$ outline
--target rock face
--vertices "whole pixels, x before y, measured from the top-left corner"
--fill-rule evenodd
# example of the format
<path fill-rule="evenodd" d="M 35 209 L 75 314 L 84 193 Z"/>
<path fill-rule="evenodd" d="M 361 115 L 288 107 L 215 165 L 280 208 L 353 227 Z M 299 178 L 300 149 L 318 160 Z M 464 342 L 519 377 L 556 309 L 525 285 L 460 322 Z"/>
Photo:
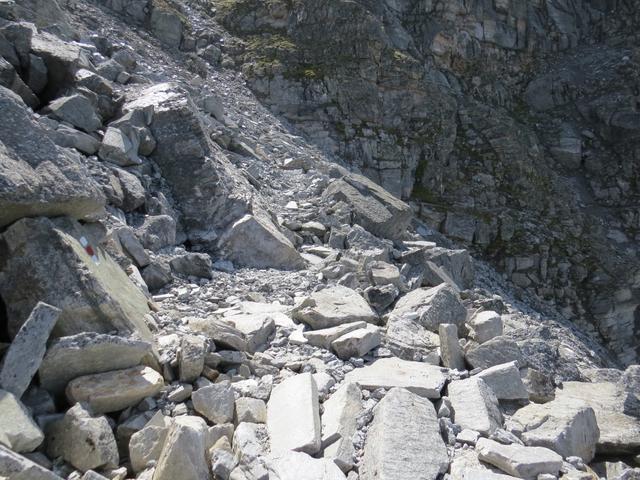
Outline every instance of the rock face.
<path fill-rule="evenodd" d="M 447 470 L 449 462 L 446 447 L 440 435 L 439 425 L 435 410 L 430 401 L 401 388 L 393 388 L 375 408 L 373 421 L 368 431 L 365 445 L 362 470 L 360 475 L 363 480 L 410 478 L 424 480 L 434 480 Z"/>
<path fill-rule="evenodd" d="M 0 177 L 0 226 L 5 226 L 25 216 L 50 215 L 67 215 L 80 219 L 86 219 L 95 217 L 104 211 L 105 198 L 81 162 L 79 157 L 71 151 L 57 147 L 50 139 L 42 127 L 30 117 L 21 105 L 21 100 L 5 88 L 0 87 L 0 105 L 5 121 L 0 122 L 0 163 L 2 170 Z"/>
<path fill-rule="evenodd" d="M 352 289 L 342 286 L 333 286 L 314 293 L 297 306 L 293 313 L 293 318 L 308 325 L 314 329 L 322 329 L 359 321 L 375 322 L 377 318 L 376 314 L 362 297 Z"/>
<path fill-rule="evenodd" d="M 485 435 L 489 435 L 502 425 L 502 416 L 498 407 L 498 402 L 496 396 L 483 380 L 475 377 L 469 379 L 452 381 L 448 388 L 448 395 L 452 405 L 454 422 L 462 427 L 477 431 Z"/>
<path fill-rule="evenodd" d="M 275 455 L 281 454 L 291 450 L 314 454 L 320 450 L 321 444 L 321 430 L 317 386 L 311 374 L 307 373 L 296 375 L 284 381 L 273 389 L 267 407 L 267 427 L 271 441 L 271 452 Z"/>
<path fill-rule="evenodd" d="M 136 288 L 119 266 L 92 240 L 92 236 L 76 222 L 66 217 L 52 220 L 46 218 L 24 219 L 15 223 L 1 235 L 7 252 L 0 277 L 0 293 L 8 306 L 9 330 L 15 335 L 38 301 L 44 301 L 61 309 L 61 313 L 53 332 L 55 336 L 70 335 L 90 331 L 105 333 L 115 330 L 122 332 L 137 332 L 145 338 L 150 338 L 150 333 L 144 321 L 144 315 L 149 312 L 146 299 L 140 290 Z M 49 274 L 53 271 L 58 272 L 55 278 Z"/>

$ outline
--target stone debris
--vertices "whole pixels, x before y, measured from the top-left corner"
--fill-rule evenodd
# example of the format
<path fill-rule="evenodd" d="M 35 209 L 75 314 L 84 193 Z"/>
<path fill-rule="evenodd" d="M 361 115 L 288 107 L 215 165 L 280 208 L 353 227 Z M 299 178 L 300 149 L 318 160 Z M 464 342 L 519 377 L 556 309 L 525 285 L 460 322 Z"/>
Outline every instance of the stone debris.
<path fill-rule="evenodd" d="M 483 380 L 477 377 L 473 377 L 465 380 L 455 380 L 448 385 L 448 395 L 452 408 L 452 420 L 461 427 L 477 431 L 487 436 L 502 426 L 502 417 L 495 394 Z"/>
<path fill-rule="evenodd" d="M 205 456 L 207 429 L 206 423 L 201 417 L 187 416 L 177 417 L 169 430 L 156 467 L 153 480 L 174 480 L 178 478 L 186 480 L 197 480 L 209 478 L 209 469 Z"/>
<path fill-rule="evenodd" d="M 491 311 L 482 311 L 477 313 L 469 320 L 470 336 L 475 341 L 480 344 L 484 343 L 503 334 L 503 322 L 501 317 L 497 312 Z"/>
<path fill-rule="evenodd" d="M 281 480 L 346 480 L 345 476 L 339 468 L 332 462 L 326 459 L 316 459 L 303 452 L 296 452 L 290 451 L 275 457 L 270 463 L 269 469 L 270 479 Z"/>
<path fill-rule="evenodd" d="M 541 447 L 525 447 L 518 445 L 504 445 L 489 439 L 481 438 L 478 442 L 476 446 L 478 453 L 479 459 L 497 467 L 505 472 L 518 478 L 529 480 L 539 479 L 539 475 L 546 474 L 557 475 L 562 467 L 563 460 L 561 456 L 551 450 Z"/>

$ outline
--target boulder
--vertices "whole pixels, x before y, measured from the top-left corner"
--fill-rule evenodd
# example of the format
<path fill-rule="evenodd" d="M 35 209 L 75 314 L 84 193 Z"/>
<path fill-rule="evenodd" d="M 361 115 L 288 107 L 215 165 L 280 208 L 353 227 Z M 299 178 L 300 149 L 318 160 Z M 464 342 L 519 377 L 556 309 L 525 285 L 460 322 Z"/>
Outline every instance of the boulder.
<path fill-rule="evenodd" d="M 265 343 L 275 330 L 275 323 L 270 313 L 256 313 L 254 314 L 239 314 L 221 318 L 213 316 L 206 318 L 189 317 L 187 321 L 192 330 L 206 335 L 218 345 L 252 353 Z"/>
<path fill-rule="evenodd" d="M 528 480 L 536 480 L 539 475 L 546 474 L 557 475 L 562 467 L 563 461 L 562 457 L 551 450 L 541 447 L 526 447 L 515 444 L 509 445 L 504 445 L 489 439 L 481 438 L 477 443 L 476 447 L 480 460 L 495 466 L 507 473 L 516 477 Z"/>
<path fill-rule="evenodd" d="M 73 95 L 58 98 L 54 100 L 46 107 L 45 111 L 49 112 L 52 116 L 61 121 L 67 122 L 74 126 L 88 133 L 98 130 L 102 125 L 102 121 L 88 98 L 80 94 L 71 94 Z"/>
<path fill-rule="evenodd" d="M 175 49 L 179 48 L 182 40 L 183 25 L 181 20 L 175 11 L 159 8 L 157 6 L 151 11 L 150 22 L 151 29 L 161 42 L 170 47 Z"/>
<path fill-rule="evenodd" d="M 233 390 L 228 382 L 214 384 L 200 388 L 192 393 L 191 397 L 193 404 L 195 410 L 215 424 L 223 424 L 233 421 L 235 406 L 235 399 Z"/>
<path fill-rule="evenodd" d="M 185 335 L 181 337 L 181 346 L 177 356 L 179 373 L 178 374 L 180 382 L 194 382 L 202 373 L 204 366 L 206 347 L 204 339 L 194 335 Z"/>
<path fill-rule="evenodd" d="M 400 479 L 435 480 L 447 471 L 449 464 L 447 449 L 440 435 L 439 423 L 434 406 L 430 401 L 401 388 L 392 388 L 374 409 L 374 418 L 367 433 L 360 475 L 360 480 L 391 480 Z"/>
<path fill-rule="evenodd" d="M 4 227 L 25 216 L 50 215 L 67 215 L 80 219 L 93 219 L 104 212 L 105 198 L 97 184 L 93 181 L 77 153 L 56 146 L 41 125 L 32 118 L 19 98 L 7 89 L 0 87 L 0 108 L 4 120 L 0 124 L 0 226 Z"/>
<path fill-rule="evenodd" d="M 62 124 L 51 134 L 52 140 L 59 146 L 64 147 L 73 148 L 87 155 L 92 155 L 96 153 L 100 145 L 100 141 L 88 134 Z"/>
<path fill-rule="evenodd" d="M 345 381 L 359 384 L 363 388 L 370 390 L 381 388 L 387 389 L 397 387 L 406 389 L 418 395 L 432 399 L 440 399 L 440 393 L 445 384 L 446 378 L 439 367 L 419 362 L 406 361 L 396 358 L 383 358 L 377 360 L 370 365 L 353 370 L 345 375 Z"/>
<path fill-rule="evenodd" d="M 267 415 L 266 405 L 263 400 L 246 397 L 240 397 L 235 402 L 235 422 L 236 424 L 244 422 L 255 423 L 266 423 Z"/>
<path fill-rule="evenodd" d="M 161 375 L 149 367 L 139 366 L 121 370 L 112 371 L 79 377 L 71 381 L 66 388 L 66 395 L 71 403 L 84 402 L 95 412 L 100 413 L 118 411 L 136 405 L 145 398 L 157 395 L 164 386 L 164 381 Z"/>
<path fill-rule="evenodd" d="M 131 467 L 135 473 L 139 473 L 152 463 L 157 463 L 160 457 L 166 439 L 169 431 L 169 427 L 156 426 L 150 425 L 137 432 L 132 435 L 128 446 L 129 456 L 131 463 Z"/>
<path fill-rule="evenodd" d="M 529 396 L 530 401 L 538 403 L 545 403 L 554 399 L 555 397 L 555 385 L 553 379 L 550 374 L 543 373 L 533 368 L 529 367 L 523 370 L 522 369 L 521 377 Z"/>
<path fill-rule="evenodd" d="M 101 160 L 121 166 L 130 166 L 139 165 L 143 162 L 138 156 L 138 151 L 140 140 L 136 133 L 132 130 L 128 131 L 110 126 L 107 128 L 98 151 L 98 155 Z"/>
<path fill-rule="evenodd" d="M 356 291 L 344 286 L 335 285 L 313 293 L 302 301 L 292 312 L 293 319 L 308 325 L 313 329 L 323 329 L 353 322 L 363 321 L 374 323 L 378 317 L 367 303 Z"/>
<path fill-rule="evenodd" d="M 380 261 L 376 261 L 367 266 L 369 278 L 373 285 L 380 286 L 391 284 L 399 288 L 401 287 L 401 279 L 399 269 L 394 265 Z"/>
<path fill-rule="evenodd" d="M 332 460 L 342 471 L 347 472 L 352 469 L 355 463 L 355 448 L 353 444 L 353 438 L 357 430 L 357 419 L 363 408 L 362 403 L 362 395 L 359 387 L 353 383 L 345 383 L 332 394 L 323 404 L 323 412 L 321 420 L 322 426 L 322 442 L 324 446 L 323 457 Z"/>
<path fill-rule="evenodd" d="M 125 254 L 140 268 L 144 267 L 150 264 L 150 259 L 142 244 L 135 235 L 134 231 L 129 227 L 120 227 L 115 232 Z"/>
<path fill-rule="evenodd" d="M 113 167 L 112 170 L 116 175 L 121 185 L 124 196 L 121 209 L 126 212 L 131 212 L 136 210 L 145 204 L 146 200 L 146 191 L 139 178 L 135 175 L 121 168 Z"/>
<path fill-rule="evenodd" d="M 511 362 L 504 364 L 494 366 L 480 372 L 477 377 L 482 379 L 491 389 L 499 400 L 529 400 L 528 392 L 521 378 L 516 362 Z"/>
<path fill-rule="evenodd" d="M 490 465 L 479 461 L 476 451 L 469 449 L 456 451 L 450 466 L 450 474 L 451 480 L 517 480 L 518 477 L 499 473 L 501 471 Z"/>
<path fill-rule="evenodd" d="M 209 255 L 201 253 L 188 253 L 174 258 L 169 262 L 172 270 L 176 273 L 184 275 L 212 279 L 212 263 L 211 258 Z"/>
<path fill-rule="evenodd" d="M 243 476 L 236 477 L 232 472 L 231 478 L 238 478 L 242 479 L 247 478 L 269 478 L 264 463 L 264 458 L 269 454 L 269 438 L 266 425 L 244 422 L 238 425 L 233 433 L 233 452 L 238 462 L 241 471 L 250 473 L 247 477 Z"/>
<path fill-rule="evenodd" d="M 460 347 L 456 325 L 452 324 L 440 324 L 439 327 L 440 353 L 443 365 L 448 368 L 462 371 L 466 370 L 462 348 Z"/>
<path fill-rule="evenodd" d="M 291 451 L 284 452 L 269 461 L 269 480 L 346 480 L 345 476 L 339 468 L 332 462 L 326 459 L 316 459 L 303 452 L 297 452 Z"/>
<path fill-rule="evenodd" d="M 344 360 L 354 357 L 362 357 L 371 350 L 379 346 L 381 342 L 381 337 L 379 328 L 373 325 L 367 325 L 366 327 L 352 331 L 341 336 L 332 342 L 331 346 L 338 357 Z"/>
<path fill-rule="evenodd" d="M 511 418 L 509 422 L 509 429 L 517 434 L 527 446 L 547 447 L 565 457 L 578 456 L 587 464 L 593 459 L 596 451 L 596 446 L 600 433 L 595 414 L 592 408 L 582 401 L 555 400 L 544 404 L 531 404 L 517 411 Z"/>
<path fill-rule="evenodd" d="M 115 438 L 106 416 L 95 416 L 82 405 L 78 403 L 66 412 L 63 419 L 52 426 L 47 435 L 47 453 L 52 459 L 60 456 L 67 462 L 83 472 L 91 469 L 106 468 L 117 468 L 119 461 L 119 456 Z"/>
<path fill-rule="evenodd" d="M 445 272 L 445 281 L 452 280 L 455 286 L 461 290 L 472 288 L 474 284 L 475 276 L 475 272 L 471 256 L 467 250 L 453 250 L 439 247 L 425 249 L 423 255 L 426 264 L 434 265 Z M 435 285 L 439 285 L 442 281 L 438 281 Z"/>
<path fill-rule="evenodd" d="M 483 380 L 475 377 L 463 380 L 455 380 L 448 385 L 448 395 L 452 409 L 452 420 L 463 429 L 469 429 L 477 431 L 487 436 L 502 426 L 502 416 L 498 405 L 498 401 L 495 395 Z"/>
<path fill-rule="evenodd" d="M 501 317 L 497 312 L 491 311 L 483 311 L 475 314 L 469 322 L 470 334 L 469 336 L 478 343 L 481 344 L 490 340 L 503 334 L 503 322 Z"/>
<path fill-rule="evenodd" d="M 12 393 L 0 389 L 0 443 L 5 445 L 18 453 L 34 451 L 43 441 L 45 437 L 40 429 L 31 417 L 27 409 Z"/>
<path fill-rule="evenodd" d="M 391 306 L 398 296 L 400 292 L 396 286 L 392 284 L 388 284 L 380 286 L 373 286 L 367 287 L 364 291 L 364 296 L 368 303 L 380 314 L 384 312 L 387 308 Z"/>
<path fill-rule="evenodd" d="M 344 177 L 331 183 L 323 193 L 323 198 L 345 202 L 351 210 L 353 221 L 372 233 L 383 238 L 397 239 L 404 235 L 412 217 L 412 213 L 409 206 L 366 177 L 344 171 Z"/>
<path fill-rule="evenodd" d="M 449 284 L 442 284 L 438 286 L 430 288 L 419 288 L 408 293 L 399 299 L 390 315 L 400 317 L 406 314 L 417 314 L 416 322 L 432 332 L 438 332 L 438 325 L 444 323 L 453 324 L 462 330 L 465 324 L 467 313 L 466 309 L 462 303 L 458 294 Z"/>
<path fill-rule="evenodd" d="M 88 332 L 57 339 L 49 346 L 38 371 L 40 385 L 45 389 L 55 394 L 62 393 L 69 382 L 77 377 L 140 365 L 145 357 L 150 357 L 154 354 L 151 343 L 134 338 Z"/>
<path fill-rule="evenodd" d="M 0 444 L 0 476 L 12 480 L 63 480 L 62 478 L 50 471 Z"/>
<path fill-rule="evenodd" d="M 146 217 L 143 224 L 137 228 L 137 235 L 144 248 L 154 251 L 170 246 L 175 245 L 176 241 L 176 222 L 170 215 L 155 215 Z"/>
<path fill-rule="evenodd" d="M 205 456 L 207 441 L 207 424 L 201 417 L 187 416 L 176 417 L 173 424 L 170 428 L 159 459 L 156 468 L 153 480 L 200 480 L 209 478 L 209 469 Z"/>
<path fill-rule="evenodd" d="M 28 388 L 31 381 L 40 366 L 46 350 L 46 346 L 49 336 L 57 321 L 60 314 L 60 310 L 44 303 L 39 302 L 20 329 L 3 358 L 0 374 L 0 388 L 5 390 L 20 398 Z"/>
<path fill-rule="evenodd" d="M 271 454 L 278 455 L 291 450 L 304 452 L 312 455 L 318 453 L 321 447 L 321 430 L 318 393 L 315 381 L 310 373 L 304 373 L 287 378 L 273 389 L 267 407 L 267 427 L 271 441 Z"/>
<path fill-rule="evenodd" d="M 404 314 L 400 317 L 392 315 L 387 320 L 384 342 L 385 346 L 396 356 L 406 360 L 421 361 L 426 358 L 435 353 L 440 344 L 440 340 L 438 335 L 428 330 L 418 323 L 413 320 L 409 315 Z"/>
<path fill-rule="evenodd" d="M 330 350 L 333 341 L 346 334 L 355 330 L 361 329 L 366 327 L 367 323 L 363 321 L 348 323 L 324 329 L 307 331 L 303 332 L 303 335 L 310 345 Z"/>
<path fill-rule="evenodd" d="M 146 297 L 131 281 L 126 274 L 93 239 L 89 230 L 70 218 L 64 217 L 55 219 L 41 218 L 20 220 L 7 229 L 0 237 L 6 248 L 6 256 L 0 276 L 0 293 L 7 307 L 8 324 L 10 333 L 15 335 L 39 300 L 54 305 L 62 310 L 53 332 L 54 337 L 72 335 L 83 332 L 109 333 L 115 330 L 122 334 L 137 332 L 142 338 L 150 339 L 151 335 L 143 318 L 149 311 Z"/>
<path fill-rule="evenodd" d="M 465 353 L 465 357 L 468 363 L 474 368 L 479 368 L 486 369 L 498 365 L 511 362 L 516 361 L 519 367 L 525 366 L 522 353 L 517 343 L 511 338 L 504 336 L 498 336 L 479 345 L 475 344 L 470 346 Z"/>
<path fill-rule="evenodd" d="M 159 290 L 173 281 L 173 278 L 169 264 L 163 261 L 151 261 L 151 263 L 142 270 L 141 275 L 149 290 L 152 292 Z"/>
<path fill-rule="evenodd" d="M 232 224 L 220 238 L 218 245 L 226 254 L 229 259 L 238 265 L 257 268 L 274 268 L 288 270 L 297 270 L 304 267 L 305 262 L 290 241 L 276 226 L 267 215 L 251 215 L 247 214 Z"/>

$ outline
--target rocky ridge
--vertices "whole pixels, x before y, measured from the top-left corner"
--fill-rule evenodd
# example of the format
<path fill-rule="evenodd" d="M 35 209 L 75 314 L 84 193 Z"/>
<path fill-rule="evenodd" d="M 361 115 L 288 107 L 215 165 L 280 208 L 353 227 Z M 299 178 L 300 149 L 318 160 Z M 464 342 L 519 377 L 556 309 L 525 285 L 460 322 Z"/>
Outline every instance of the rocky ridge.
<path fill-rule="evenodd" d="M 81 1 L 0 0 L 1 105 L 0 134 L 0 297 L 2 301 L 0 389 L 0 479 L 278 480 L 379 479 L 629 479 L 640 475 L 640 372 L 636 364 L 621 370 L 619 360 L 552 307 L 514 285 L 413 215 L 410 206 L 303 137 L 256 99 L 221 39 L 228 39 L 205 2 Z M 279 3 L 268 3 L 277 19 Z"/>

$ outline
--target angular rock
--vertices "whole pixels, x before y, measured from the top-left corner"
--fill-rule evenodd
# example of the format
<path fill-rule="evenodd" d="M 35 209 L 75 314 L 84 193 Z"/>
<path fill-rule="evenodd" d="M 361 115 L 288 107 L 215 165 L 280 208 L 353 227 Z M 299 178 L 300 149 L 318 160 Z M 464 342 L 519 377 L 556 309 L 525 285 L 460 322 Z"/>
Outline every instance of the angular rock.
<path fill-rule="evenodd" d="M 450 383 L 448 387 L 448 396 L 450 400 L 452 408 L 452 420 L 463 429 L 465 428 L 477 431 L 484 435 L 489 435 L 502 426 L 502 417 L 498 405 L 498 401 L 495 395 L 483 380 L 476 377 L 463 380 L 457 380 Z"/>
<path fill-rule="evenodd" d="M 478 378 L 482 378 L 499 400 L 529 400 L 528 392 L 522 381 L 516 362 L 511 362 L 505 364 L 497 365 L 484 370 L 477 375 Z"/>
<path fill-rule="evenodd" d="M 390 349 L 392 353 L 402 359 L 416 361 L 421 361 L 431 354 L 435 353 L 440 344 L 439 336 L 435 333 L 429 331 L 406 315 L 399 317 L 392 315 L 388 319 L 386 327 L 385 343 L 386 347 Z"/>
<path fill-rule="evenodd" d="M 131 467 L 135 473 L 139 473 L 152 463 L 157 461 L 160 457 L 169 429 L 168 427 L 148 426 L 132 435 L 128 446 L 129 456 L 131 463 Z"/>
<path fill-rule="evenodd" d="M 210 255 L 199 253 L 188 253 L 175 258 L 169 261 L 171 267 L 174 272 L 184 275 L 212 279 L 212 263 Z"/>
<path fill-rule="evenodd" d="M 466 370 L 463 353 L 458 340 L 457 326 L 453 324 L 439 324 L 440 352 L 442 363 L 445 367 L 462 371 Z"/>
<path fill-rule="evenodd" d="M 516 432 L 526 445 L 545 447 L 557 452 L 564 457 L 577 456 L 587 463 L 593 459 L 596 451 L 596 445 L 600 434 L 594 410 L 585 403 L 580 401 L 571 402 L 567 401 L 558 400 L 542 404 L 531 404 L 517 411 L 511 418 L 509 424 L 510 430 Z"/>
<path fill-rule="evenodd" d="M 228 382 L 223 382 L 200 388 L 191 394 L 191 396 L 195 410 L 215 424 L 223 424 L 233 421 L 235 406 L 235 399 L 233 390 Z"/>
<path fill-rule="evenodd" d="M 309 344 L 329 350 L 331 347 L 331 343 L 338 338 L 346 334 L 355 330 L 361 329 L 366 327 L 367 323 L 362 321 L 357 322 L 348 323 L 324 329 L 308 331 L 303 332 L 303 335 L 307 340 Z"/>
<path fill-rule="evenodd" d="M 348 373 L 345 377 L 345 382 L 357 383 L 363 388 L 370 390 L 381 388 L 387 389 L 397 387 L 406 389 L 418 395 L 432 399 L 440 399 L 440 393 L 445 383 L 446 378 L 439 367 L 418 362 L 407 361 L 395 358 L 383 358 L 375 361 L 371 365 L 356 369 Z"/>
<path fill-rule="evenodd" d="M 31 417 L 25 406 L 11 393 L 0 389 L 0 444 L 4 444 L 18 453 L 34 451 L 44 440 L 44 435 Z"/>
<path fill-rule="evenodd" d="M 69 381 L 84 375 L 107 372 L 116 369 L 123 369 L 140 365 L 145 357 L 153 355 L 153 349 L 151 343 L 133 338 L 88 332 L 57 339 L 48 348 L 38 372 L 40 384 L 43 388 L 55 394 L 62 393 Z"/>
<path fill-rule="evenodd" d="M 20 329 L 3 358 L 2 367 L 0 371 L 0 387 L 19 398 L 24 394 L 40 365 L 45 354 L 48 338 L 61 313 L 59 309 L 45 303 L 39 302 Z"/>
<path fill-rule="evenodd" d="M 173 281 L 173 278 L 169 264 L 163 261 L 151 261 L 151 263 L 144 268 L 141 274 L 144 281 L 150 291 L 153 292 L 159 290 Z"/>
<path fill-rule="evenodd" d="M 138 267 L 144 267 L 150 264 L 150 259 L 144 248 L 130 227 L 121 227 L 116 230 L 117 237 L 126 255 L 133 260 Z"/>
<path fill-rule="evenodd" d="M 357 419 L 362 410 L 362 395 L 359 387 L 353 383 L 345 383 L 332 394 L 323 404 L 324 410 L 322 416 L 322 442 L 324 446 L 323 457 L 333 460 L 342 471 L 346 472 L 352 469 L 355 463 L 355 450 L 353 439 L 357 429 Z"/>
<path fill-rule="evenodd" d="M 439 423 L 433 404 L 428 400 L 401 388 L 393 388 L 379 403 L 374 410 L 374 418 L 368 430 L 360 476 L 361 480 L 392 480 L 399 479 L 434 480 L 447 471 L 449 463 L 446 446 L 440 435 Z"/>
<path fill-rule="evenodd" d="M 345 476 L 339 468 L 332 462 L 326 459 L 316 459 L 305 453 L 289 451 L 281 454 L 272 459 L 269 463 L 269 479 L 276 480 L 346 480 Z"/>
<path fill-rule="evenodd" d="M 536 480 L 538 475 L 545 474 L 557 475 L 562 467 L 562 457 L 556 453 L 546 448 L 540 447 L 524 447 L 516 444 L 508 445 L 504 445 L 482 437 L 478 442 L 476 446 L 480 460 L 481 460 L 497 467 L 509 474 L 527 480 Z"/>
<path fill-rule="evenodd" d="M 7 478 L 9 480 L 62 480 L 62 478 L 41 466 L 1 445 L 0 446 L 0 476 Z"/>
<path fill-rule="evenodd" d="M 516 361 L 519 367 L 525 366 L 521 350 L 516 342 L 510 338 L 505 336 L 498 336 L 480 345 L 473 346 L 466 351 L 465 356 L 468 363 L 474 368 L 479 368 L 486 369 L 498 365 L 511 362 Z"/>
<path fill-rule="evenodd" d="M 397 239 L 403 235 L 412 218 L 411 210 L 408 205 L 392 195 L 374 182 L 363 176 L 345 172 L 345 176 L 331 183 L 323 193 L 323 197 L 344 202 L 350 207 L 354 222 L 360 225 L 373 234 L 383 238 Z"/>
<path fill-rule="evenodd" d="M 100 141 L 88 134 L 62 124 L 60 124 L 55 132 L 52 132 L 52 140 L 58 145 L 62 147 L 74 148 L 79 151 L 88 155 L 92 155 L 96 153 L 100 145 Z"/>
<path fill-rule="evenodd" d="M 121 209 L 126 212 L 131 212 L 139 208 L 146 203 L 146 191 L 138 177 L 131 173 L 123 169 L 114 167 L 112 169 L 118 178 L 122 188 L 124 196 Z"/>
<path fill-rule="evenodd" d="M 400 272 L 396 266 L 385 262 L 377 261 L 368 266 L 368 271 L 369 277 L 373 284 L 373 285 L 380 286 L 390 284 L 400 288 L 401 286 Z"/>
<path fill-rule="evenodd" d="M 266 405 L 264 401 L 259 399 L 244 397 L 240 397 L 235 402 L 235 420 L 236 424 L 243 422 L 256 423 L 266 423 L 267 415 Z"/>
<path fill-rule="evenodd" d="M 310 373 L 303 373 L 288 378 L 273 389 L 267 407 L 267 427 L 271 441 L 271 454 L 278 455 L 290 450 L 308 453 L 312 455 L 318 453 L 321 447 L 321 430 L 318 394 L 315 381 Z"/>
<path fill-rule="evenodd" d="M 249 267 L 260 268 L 275 268 L 287 270 L 299 270 L 306 264 L 293 245 L 266 215 L 246 215 L 234 222 L 221 237 L 218 245 L 227 252 L 227 257 L 236 264 Z"/>
<path fill-rule="evenodd" d="M 190 317 L 188 321 L 190 328 L 194 331 L 201 332 L 214 340 L 216 344 L 241 351 L 254 352 L 262 345 L 263 345 L 275 330 L 275 323 L 270 314 L 242 314 L 221 318 L 212 317 L 206 318 L 200 318 Z"/>
<path fill-rule="evenodd" d="M 118 411 L 137 404 L 146 397 L 152 397 L 158 394 L 164 385 L 163 377 L 152 368 L 141 366 L 126 369 L 107 372 L 79 377 L 71 381 L 66 388 L 66 395 L 70 402 L 86 402 L 94 412 L 101 413 Z"/>
<path fill-rule="evenodd" d="M 341 336 L 332 342 L 331 346 L 338 357 L 344 360 L 354 357 L 362 357 L 371 350 L 379 346 L 381 342 L 381 335 L 378 327 L 372 325 L 368 325 L 364 328 L 352 331 Z"/>
<path fill-rule="evenodd" d="M 503 334 L 503 322 L 501 317 L 497 312 L 491 311 L 483 311 L 474 315 L 469 322 L 470 332 L 470 337 L 480 344 L 484 343 Z"/>
<path fill-rule="evenodd" d="M 108 421 L 104 416 L 94 417 L 82 404 L 76 404 L 66 412 L 63 419 L 53 427 L 51 432 L 47 434 L 48 448 L 47 452 L 51 458 L 62 456 L 64 460 L 83 472 L 92 469 L 97 469 L 101 467 L 110 468 L 117 468 L 119 461 L 119 456 L 115 438 Z"/>
<path fill-rule="evenodd" d="M 0 293 L 7 306 L 9 332 L 15 334 L 36 304 L 41 301 L 54 305 L 63 310 L 52 333 L 56 337 L 90 331 L 105 333 L 116 330 L 121 333 L 137 332 L 142 338 L 151 338 L 143 317 L 149 312 L 147 301 L 141 290 L 135 287 L 124 271 L 93 241 L 89 231 L 73 220 L 65 217 L 53 219 L 43 218 L 23 219 L 15 223 L 2 234 L 1 239 L 7 247 L 7 255 L 0 278 Z"/>
<path fill-rule="evenodd" d="M 0 107 L 5 121 L 0 122 L 0 137 L 2 141 L 0 148 L 0 226 L 6 226 L 25 216 L 50 215 L 67 215 L 81 219 L 91 219 L 104 212 L 105 198 L 98 186 L 90 177 L 89 173 L 82 164 L 78 154 L 58 147 L 51 140 L 42 126 L 37 123 L 27 111 L 19 98 L 5 87 L 0 87 Z"/>
<path fill-rule="evenodd" d="M 538 403 L 544 403 L 551 401 L 555 398 L 555 386 L 552 377 L 549 375 L 530 367 L 528 367 L 522 371 L 521 377 L 528 392 L 530 401 Z"/>
<path fill-rule="evenodd" d="M 205 456 L 206 448 L 207 427 L 205 422 L 201 417 L 187 416 L 182 416 L 176 418 L 168 433 L 152 480 L 200 480 L 209 478 L 209 470 Z"/>
<path fill-rule="evenodd" d="M 461 290 L 472 288 L 475 278 L 475 272 L 471 256 L 467 250 L 452 250 L 439 247 L 429 248 L 424 250 L 423 255 L 427 265 L 430 264 L 435 266 L 440 270 L 445 272 L 444 281 L 453 281 L 453 285 Z M 433 285 L 439 285 L 442 281 L 438 281 Z M 430 275 L 425 275 L 425 281 Z"/>
<path fill-rule="evenodd" d="M 96 112 L 93 106 L 87 97 L 79 94 L 72 95 L 58 98 L 50 103 L 46 109 L 55 117 L 61 121 L 65 121 L 78 128 L 88 133 L 94 132 L 102 126 L 102 121 Z"/>
<path fill-rule="evenodd" d="M 389 284 L 381 286 L 371 286 L 366 288 L 364 292 L 364 296 L 368 303 L 380 314 L 386 310 L 395 300 L 399 294 L 399 289 L 394 285 Z"/>
<path fill-rule="evenodd" d="M 142 226 L 137 229 L 137 235 L 141 242 L 145 248 L 153 251 L 157 251 L 165 247 L 176 244 L 176 222 L 170 215 L 157 215 L 146 217 Z"/>
<path fill-rule="evenodd" d="M 323 329 L 357 321 L 373 322 L 377 321 L 377 316 L 368 304 L 356 291 L 344 286 L 336 285 L 313 293 L 292 311 L 293 318 L 308 325 L 313 329 Z"/>
<path fill-rule="evenodd" d="M 472 449 L 457 451 L 450 467 L 450 472 L 451 480 L 517 480 L 517 477 L 500 473 L 498 469 L 485 463 L 479 461 L 477 453 Z"/>
<path fill-rule="evenodd" d="M 142 164 L 141 160 L 138 156 L 139 138 L 133 134 L 129 134 L 121 129 L 112 127 L 108 127 L 102 140 L 98 153 L 99 159 L 121 166 L 130 166 Z"/>
<path fill-rule="evenodd" d="M 394 309 L 390 315 L 400 316 L 409 313 L 418 315 L 417 322 L 427 329 L 433 332 L 437 332 L 439 324 L 446 323 L 455 324 L 459 329 L 463 329 L 467 314 L 466 308 L 463 305 L 457 292 L 449 284 L 442 284 L 436 287 L 416 289 L 408 293 L 397 301 Z"/>
<path fill-rule="evenodd" d="M 178 353 L 179 380 L 182 382 L 193 382 L 200 376 L 204 367 L 205 351 L 205 341 L 200 337 L 193 335 L 184 335 L 181 339 L 181 347 Z"/>
<path fill-rule="evenodd" d="M 151 25 L 151 29 L 161 42 L 172 48 L 179 48 L 181 43 L 182 37 L 183 26 L 182 22 L 176 13 L 169 10 L 166 10 L 155 7 L 152 11 L 150 19 Z"/>

